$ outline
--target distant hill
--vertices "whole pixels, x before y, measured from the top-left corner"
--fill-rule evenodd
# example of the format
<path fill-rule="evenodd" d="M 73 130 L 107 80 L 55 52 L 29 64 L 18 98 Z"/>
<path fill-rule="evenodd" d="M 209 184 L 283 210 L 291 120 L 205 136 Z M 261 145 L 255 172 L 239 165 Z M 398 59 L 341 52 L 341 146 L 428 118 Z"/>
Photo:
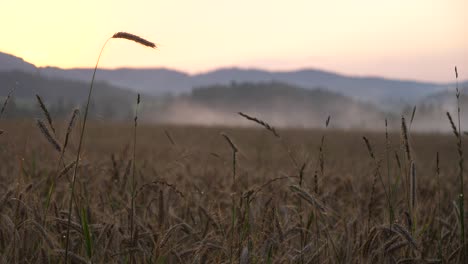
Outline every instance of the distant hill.
<path fill-rule="evenodd" d="M 441 84 L 425 82 L 396 80 L 374 77 L 361 77 L 347 76 L 329 72 L 312 69 L 307 69 L 295 71 L 267 71 L 255 69 L 245 69 L 233 68 L 221 69 L 200 74 L 192 75 L 177 71 L 159 68 L 151 69 L 133 69 L 123 68 L 114 70 L 99 69 L 96 78 L 100 81 L 105 81 L 111 85 L 152 95 L 189 93 L 193 87 L 207 86 L 216 84 L 221 85 L 229 85 L 232 81 L 239 82 L 249 82 L 253 83 L 277 81 L 308 89 L 314 89 L 318 87 L 363 101 L 378 104 L 382 109 L 397 112 L 406 104 L 412 104 L 431 94 L 453 88 L 453 84 Z M 62 69 L 53 67 L 37 68 L 33 65 L 13 56 L 0 53 L 0 71 L 20 70 L 32 73 L 40 73 L 43 77 L 89 82 L 92 75 L 92 69 Z M 467 86 L 468 82 L 465 82 L 462 86 Z"/>
<path fill-rule="evenodd" d="M 42 97 L 47 105 L 55 109 L 58 115 L 67 115 L 73 108 L 78 107 L 86 102 L 89 88 L 89 83 L 67 80 L 52 79 L 35 74 L 18 71 L 12 71 L 8 72 L 0 72 L 0 98 L 6 97 L 10 90 L 15 87 L 13 102 L 10 102 L 10 107 L 20 104 L 23 116 L 28 114 L 24 112 L 28 110 L 33 112 L 38 110 L 35 95 L 38 94 Z M 92 112 L 96 117 L 109 118 L 116 118 L 128 116 L 130 113 L 136 97 L 136 93 L 110 85 L 106 83 L 98 82 L 94 86 Z M 12 114 L 16 111 L 7 111 Z"/>
<path fill-rule="evenodd" d="M 250 124 L 236 113 L 241 111 L 265 120 L 276 126 L 313 127 L 323 127 L 327 116 L 332 115 L 332 126 L 343 128 L 366 128 L 375 129 L 375 123 L 377 119 L 381 123 L 386 117 L 379 109 L 370 104 L 359 102 L 342 95 L 321 89 L 305 89 L 279 82 L 267 82 L 263 83 L 233 83 L 229 85 L 219 85 L 197 88 L 187 95 L 179 97 L 170 102 L 158 116 L 157 121 L 176 123 L 190 123 L 211 125 L 216 124 L 245 125 Z"/>
<path fill-rule="evenodd" d="M 157 95 L 168 93 L 177 94 L 190 92 L 192 88 L 216 84 L 226 85 L 232 82 L 266 82 L 277 81 L 291 84 L 302 88 L 311 89 L 318 87 L 352 97 L 359 100 L 377 103 L 390 111 L 406 103 L 412 103 L 432 93 L 448 89 L 451 84 L 437 84 L 424 82 L 395 80 L 373 77 L 351 77 L 323 71 L 310 69 L 306 70 L 283 72 L 273 72 L 254 69 L 247 69 L 231 68 L 229 69 L 222 69 L 202 74 L 190 75 L 181 72 L 165 69 L 132 69 L 98 70 L 97 79 L 150 94 Z M 55 68 L 42 68 L 40 71 L 42 75 L 58 78 L 81 80 L 89 80 L 92 73 L 92 69 L 77 69 L 63 70 Z"/>
<path fill-rule="evenodd" d="M 372 77 L 350 77 L 333 73 L 317 70 L 308 69 L 288 72 L 270 72 L 258 70 L 226 69 L 220 70 L 196 76 L 200 85 L 205 85 L 208 83 L 228 84 L 229 80 L 253 82 L 264 81 L 279 81 L 295 85 L 303 88 L 312 89 L 317 87 L 342 94 L 362 101 L 373 102 L 387 109 L 396 106 L 400 106 L 405 103 L 411 103 L 425 96 L 435 92 L 447 89 L 448 85 L 444 85 L 413 81 L 392 80 L 388 79 Z"/>
<path fill-rule="evenodd" d="M 376 124 L 381 124 L 385 118 L 389 118 L 394 128 L 398 129 L 398 115 L 403 111 L 406 116 L 411 114 L 412 104 L 408 104 L 394 114 L 384 114 L 381 106 L 346 96 L 320 86 L 307 89 L 278 81 L 252 82 L 240 82 L 232 81 L 228 84 L 206 85 L 197 87 L 179 95 L 154 97 L 143 93 L 143 106 L 141 110 L 141 117 L 147 120 L 172 123 L 245 125 L 250 124 L 236 113 L 241 111 L 263 119 L 276 126 L 322 127 L 327 115 L 332 115 L 332 126 L 343 128 L 376 129 Z M 40 94 L 55 117 L 62 117 L 68 115 L 72 109 L 84 105 L 89 87 L 88 70 L 67 71 L 56 69 L 60 73 L 71 74 L 80 73 L 82 82 L 66 75 L 61 78 L 54 78 L 43 74 L 39 71 L 0 71 L 0 99 L 5 97 L 11 88 L 16 87 L 13 100 L 10 101 L 6 117 L 23 116 L 40 116 L 34 94 Z M 101 119 L 131 119 L 136 96 L 132 89 L 115 86 L 107 82 L 97 81 L 95 85 L 91 110 L 91 117 Z M 445 111 L 456 114 L 456 101 L 453 91 L 442 90 L 427 95 L 413 103 L 418 106 L 412 130 L 450 130 Z M 467 84 L 459 84 L 463 92 L 461 97 L 462 115 L 462 123 L 468 123 L 468 88 L 462 89 Z M 164 76 L 173 76 L 166 79 L 168 84 L 180 78 L 194 78 L 192 76 L 168 70 L 158 71 Z M 239 71 L 240 77 L 234 73 L 233 77 L 250 80 L 254 79 L 255 71 Z M 142 78 L 153 70 L 130 70 L 132 78 Z M 212 74 L 219 77 L 218 81 L 231 75 L 223 70 Z M 114 75 L 120 71 L 103 71 L 98 73 L 102 76 Z M 119 78 L 129 80 L 125 75 L 128 70 L 121 70 Z M 201 83 L 213 78 L 200 75 Z M 25 69 L 32 69 L 27 65 Z"/>
<path fill-rule="evenodd" d="M 110 84 L 121 87 L 125 87 L 133 91 L 154 95 L 171 94 L 178 94 L 190 91 L 192 87 L 190 77 L 189 75 L 181 72 L 165 69 L 118 69 L 114 70 L 98 69 L 96 76 L 96 80 L 108 82 Z M 91 80 L 94 69 L 66 69 L 68 70 L 52 67 L 40 68 L 41 75 L 50 77 L 51 78 L 57 78 L 71 80 L 87 81 Z"/>
<path fill-rule="evenodd" d="M 15 56 L 9 54 L 3 53 L 0 52 L 0 71 L 10 71 L 15 70 L 27 72 L 33 72 L 37 70 L 37 69 L 34 65 L 24 61 L 24 60 Z"/>

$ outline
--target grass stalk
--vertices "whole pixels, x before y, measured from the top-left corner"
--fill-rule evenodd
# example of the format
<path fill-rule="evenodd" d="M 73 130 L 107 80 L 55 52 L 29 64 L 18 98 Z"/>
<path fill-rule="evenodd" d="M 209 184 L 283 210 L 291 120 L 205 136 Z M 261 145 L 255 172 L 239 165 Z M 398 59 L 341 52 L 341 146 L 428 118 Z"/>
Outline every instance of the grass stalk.
<path fill-rule="evenodd" d="M 136 153 L 137 137 L 138 115 L 138 110 L 140 103 L 140 94 L 138 94 L 137 97 L 137 102 L 135 112 L 134 122 L 133 141 L 133 151 L 132 174 L 131 193 L 130 226 L 130 235 L 132 246 L 135 246 L 136 243 L 134 233 L 135 235 L 135 206 L 136 186 L 136 182 L 135 178 L 136 170 Z M 130 256 L 131 263 L 135 262 L 134 261 L 134 258 L 133 251 L 131 251 Z"/>
<path fill-rule="evenodd" d="M 10 100 L 13 93 L 15 89 L 14 87 L 13 89 L 11 89 L 6 98 L 4 102 L 0 111 L 0 118 L 2 117 L 5 111 L 9 101 Z"/>
<path fill-rule="evenodd" d="M 369 154 L 374 164 L 375 168 L 374 176 L 374 180 L 372 188 L 371 196 L 369 204 L 369 216 L 368 223 L 370 223 L 371 213 L 372 206 L 374 201 L 373 201 L 375 189 L 376 180 L 378 176 L 378 178 L 382 185 L 382 187 L 384 191 L 387 202 L 389 217 L 390 225 L 392 224 L 393 208 L 390 198 L 390 196 L 389 192 L 386 187 L 381 174 L 380 171 L 380 160 L 377 160 L 369 140 L 365 137 L 363 137 L 363 139 L 366 145 Z"/>
<path fill-rule="evenodd" d="M 389 120 L 385 119 L 385 151 L 387 167 L 387 178 L 388 190 L 389 210 L 389 226 L 393 225 L 394 219 L 394 212 L 392 196 L 392 187 L 393 185 L 391 180 L 390 169 L 390 156 L 389 158 L 390 152 L 390 143 L 388 131 L 388 121 Z"/>
<path fill-rule="evenodd" d="M 464 220 L 465 222 L 464 213 L 464 181 L 463 177 L 464 169 L 464 162 L 461 131 L 460 95 L 460 91 L 458 85 L 458 71 L 455 65 L 456 88 L 457 108 L 458 129 L 458 133 L 457 140 L 458 138 L 457 146 L 459 157 L 459 168 L 460 192 L 458 198 L 459 207 L 460 215 L 460 223 L 461 227 L 460 234 L 460 242 L 462 246 L 462 259 L 465 264 L 467 260 L 467 254 L 465 248 L 466 247 L 465 240 L 465 227 Z"/>
<path fill-rule="evenodd" d="M 223 133 L 220 133 L 227 142 L 231 148 L 232 152 L 232 175 L 233 185 L 235 188 L 236 184 L 236 172 L 237 158 L 237 154 L 239 151 L 237 147 L 232 140 L 227 134 Z"/>
<path fill-rule="evenodd" d="M 68 263 L 69 249 L 70 234 L 71 216 L 74 193 L 81 152 L 82 150 L 84 136 L 88 117 L 89 109 L 91 101 L 95 78 L 100 59 L 105 48 L 107 44 L 111 39 L 116 38 L 121 38 L 134 41 L 142 45 L 147 46 L 152 48 L 156 48 L 155 44 L 132 34 L 124 32 L 118 32 L 111 37 L 107 39 L 101 49 L 97 60 L 94 69 L 86 102 L 83 121 L 80 133 L 80 135 L 73 173 L 72 181 L 70 188 L 70 198 L 68 208 L 68 214 L 65 251 L 64 263 Z"/>
<path fill-rule="evenodd" d="M 76 120 L 79 114 L 79 110 L 75 109 L 72 113 L 71 117 L 68 124 L 63 145 L 53 178 L 48 191 L 44 213 L 43 222 L 44 226 L 46 221 L 46 216 L 51 202 L 53 193 L 55 189 L 56 181 L 59 177 L 67 173 L 71 169 L 70 165 L 73 166 L 74 164 L 73 162 L 68 165 L 63 164 L 64 168 L 59 172 L 60 165 L 64 162 L 64 157 L 67 146 L 68 146 L 72 130 L 74 126 Z"/>
<path fill-rule="evenodd" d="M 441 202 L 442 196 L 441 190 L 440 171 L 440 163 L 439 165 L 440 160 L 439 156 L 439 152 L 437 152 L 436 155 L 436 168 L 435 173 L 436 171 L 437 185 L 437 209 L 439 220 L 438 218 L 439 223 L 438 228 L 438 255 L 439 259 L 443 259 L 442 246 L 442 225 L 441 221 L 442 213 L 441 207 L 442 201 Z"/>

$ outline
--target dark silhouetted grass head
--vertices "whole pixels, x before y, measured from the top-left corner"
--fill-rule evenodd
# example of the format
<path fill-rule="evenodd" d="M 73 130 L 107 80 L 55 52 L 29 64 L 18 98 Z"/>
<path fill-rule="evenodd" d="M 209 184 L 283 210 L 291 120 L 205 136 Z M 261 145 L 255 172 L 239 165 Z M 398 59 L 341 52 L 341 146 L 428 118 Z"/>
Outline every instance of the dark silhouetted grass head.
<path fill-rule="evenodd" d="M 130 40 L 138 43 L 145 46 L 152 48 L 157 48 L 156 44 L 138 36 L 130 33 L 124 32 L 118 32 L 113 35 L 112 38 L 120 38 Z"/>

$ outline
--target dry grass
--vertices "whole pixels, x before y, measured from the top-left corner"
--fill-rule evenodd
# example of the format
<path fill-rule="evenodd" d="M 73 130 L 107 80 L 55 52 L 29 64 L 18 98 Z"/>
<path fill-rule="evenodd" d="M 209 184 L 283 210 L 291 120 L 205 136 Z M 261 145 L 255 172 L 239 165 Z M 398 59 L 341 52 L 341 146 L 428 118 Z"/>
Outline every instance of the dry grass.
<path fill-rule="evenodd" d="M 156 48 L 156 44 L 143 38 L 130 33 L 124 32 L 117 32 L 111 37 L 114 38 L 118 38 L 130 40 L 142 45 L 152 48 Z"/>
<path fill-rule="evenodd" d="M 78 175 L 78 169 L 80 165 L 82 151 L 83 141 L 85 135 L 89 109 L 92 97 L 95 78 L 102 53 L 110 39 L 124 39 L 136 42 L 138 44 L 152 48 L 156 48 L 155 44 L 147 40 L 133 34 L 125 32 L 118 32 L 108 39 L 106 41 L 103 45 L 97 59 L 91 80 L 86 103 L 84 109 L 84 115 L 79 138 L 72 179 L 70 185 L 70 194 L 68 210 L 68 219 L 67 224 L 65 253 L 64 262 L 67 263 L 70 250 L 69 246 L 70 238 L 70 227 L 72 219 L 72 213 L 74 201 L 77 207 L 75 197 L 75 186 Z M 135 169 L 135 165 L 133 165 L 132 181 L 132 191 L 130 223 L 130 235 L 133 246 L 134 244 L 133 234 L 134 228 L 133 229 L 134 218 L 134 199 L 135 183 L 134 179 Z M 81 216 L 84 223 L 82 223 L 84 233 L 85 232 L 88 257 L 91 258 L 90 239 L 89 229 L 87 223 L 89 219 Z M 134 155 L 133 164 L 135 163 L 136 134 L 137 122 L 137 110 L 134 121 Z M 134 263 L 134 251 L 129 251 L 130 259 L 130 263 Z M 47 116 L 48 112 L 43 106 L 42 101 L 38 95 L 37 97 L 43 110 Z M 137 104 L 137 108 L 140 102 L 140 96 L 138 93 Z M 60 163 L 63 157 L 60 157 L 59 161 Z M 83 212 L 86 209 L 82 208 Z"/>
<path fill-rule="evenodd" d="M 459 191 L 459 154 L 452 135 L 432 134 L 410 134 L 410 147 L 399 144 L 399 133 L 380 133 L 313 130 L 281 130 L 281 137 L 300 165 L 325 153 L 324 172 L 318 179 L 321 192 L 315 192 L 315 166 L 303 166 L 299 171 L 282 144 L 268 129 L 229 128 L 165 127 L 138 124 L 138 141 L 133 149 L 135 124 L 107 124 L 89 123 L 73 200 L 74 208 L 69 225 L 67 220 L 70 183 L 79 139 L 79 130 L 68 132 L 69 121 L 55 121 L 56 141 L 63 142 L 61 135 L 69 134 L 67 155 L 63 155 L 63 163 L 57 171 L 57 161 L 62 155 L 42 134 L 33 121 L 15 121 L 1 120 L 0 127 L 10 132 L 0 136 L 0 261 L 7 263 L 63 263 L 66 244 L 66 229 L 70 228 L 69 260 L 75 263 L 128 263 L 132 257 L 135 263 L 418 263 L 461 263 L 462 251 L 459 237 L 460 221 L 456 202 Z M 412 169 L 385 156 L 408 156 L 407 150 L 417 168 L 416 203 L 410 217 L 406 194 L 408 186 L 397 180 Z M 373 184 L 377 167 L 388 168 L 392 184 L 393 223 L 388 224 L 389 214 L 386 192 L 391 187 L 381 184 Z M 50 209 L 45 211 L 50 183 L 56 177 L 55 192 L 50 201 Z M 236 150 L 236 190 L 233 194 L 233 143 Z M 369 159 L 369 150 L 362 140 L 363 135 L 370 142 L 373 158 Z M 327 139 L 321 154 L 317 152 L 325 132 Z M 369 203 L 372 192 L 372 217 L 368 225 Z"/>

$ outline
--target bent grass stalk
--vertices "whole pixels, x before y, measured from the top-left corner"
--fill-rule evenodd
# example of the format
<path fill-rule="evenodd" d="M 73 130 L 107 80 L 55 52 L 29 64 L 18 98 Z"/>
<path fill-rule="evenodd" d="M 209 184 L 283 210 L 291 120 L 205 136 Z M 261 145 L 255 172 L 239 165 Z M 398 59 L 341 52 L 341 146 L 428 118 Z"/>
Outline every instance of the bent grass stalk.
<path fill-rule="evenodd" d="M 86 126 L 92 93 L 93 90 L 95 77 L 99 63 L 102 53 L 106 46 L 109 41 L 114 38 L 116 39 L 119 38 L 130 40 L 151 48 L 156 48 L 156 45 L 154 43 L 132 34 L 124 32 L 117 32 L 112 37 L 108 38 L 102 47 L 97 60 L 93 73 L 88 94 L 85 109 L 83 121 L 81 129 L 76 158 L 74 168 L 72 180 L 70 190 L 70 197 L 68 209 L 68 215 L 67 226 L 66 239 L 64 263 L 67 263 L 68 259 L 69 251 L 70 231 L 72 206 L 74 194 L 76 180 L 79 163 L 83 142 Z"/>
<path fill-rule="evenodd" d="M 229 247 L 229 252 L 230 263 L 234 262 L 233 261 L 233 254 L 234 236 L 234 232 L 236 213 L 236 209 L 235 202 L 237 190 L 236 177 L 236 172 L 237 154 L 239 150 L 232 140 L 227 134 L 223 133 L 221 133 L 221 134 L 230 146 L 232 151 L 232 178 L 233 182 L 232 184 L 234 192 L 235 192 L 232 197 L 232 208 L 231 212 L 232 216 L 231 223 L 231 239 Z"/>
<path fill-rule="evenodd" d="M 239 151 L 235 144 L 234 144 L 232 140 L 227 134 L 223 133 L 220 134 L 223 136 L 230 146 L 232 151 L 232 172 L 233 176 L 232 176 L 234 188 L 236 185 L 236 173 L 237 155 L 238 151 Z"/>
<path fill-rule="evenodd" d="M 252 116 L 246 114 L 242 112 L 238 112 L 238 114 L 248 120 L 256 123 L 260 125 L 269 131 L 277 138 L 278 138 L 282 146 L 285 150 L 288 155 L 288 156 L 296 170 L 299 172 L 300 168 L 299 164 L 294 156 L 292 151 L 284 141 L 282 137 L 280 135 L 275 128 L 268 123 L 262 120 Z"/>

